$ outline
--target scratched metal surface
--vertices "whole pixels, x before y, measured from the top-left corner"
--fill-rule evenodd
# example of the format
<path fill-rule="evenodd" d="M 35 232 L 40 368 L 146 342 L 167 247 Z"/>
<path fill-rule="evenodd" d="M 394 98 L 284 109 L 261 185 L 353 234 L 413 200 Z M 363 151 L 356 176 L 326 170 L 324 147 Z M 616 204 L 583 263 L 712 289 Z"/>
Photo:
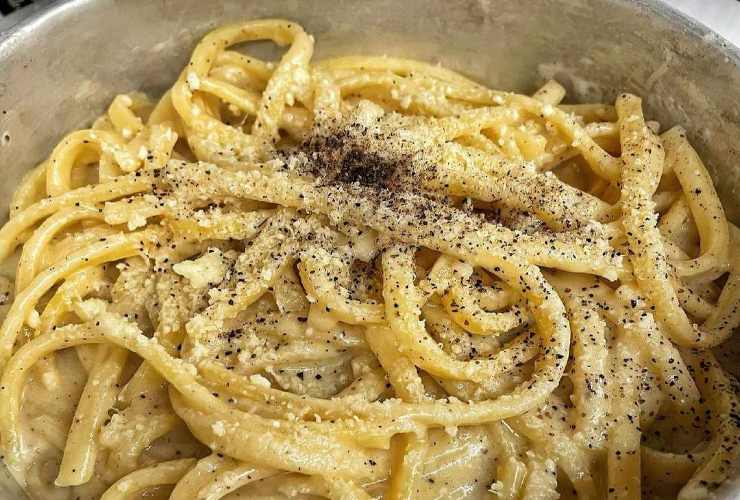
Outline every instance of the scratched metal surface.
<path fill-rule="evenodd" d="M 740 50 L 724 38 L 740 43 L 740 4 L 735 0 L 664 0 L 721 32 L 721 36 L 666 6 L 663 0 L 356 0 L 267 0 L 263 1 L 221 0 L 40 0 L 0 20 L 0 168 L 4 177 L 0 187 L 0 220 L 4 219 L 6 202 L 24 172 L 47 155 L 53 145 L 69 130 L 89 124 L 117 93 L 139 88 L 156 95 L 173 81 L 199 37 L 214 26 L 239 19 L 272 16 L 289 17 L 302 23 L 317 39 L 317 58 L 350 53 L 392 54 L 439 62 L 498 88 L 532 91 L 544 78 L 555 77 L 568 86 L 574 101 L 610 100 L 621 90 L 644 95 L 649 115 L 665 125 L 683 124 L 709 166 L 731 219 L 740 223 Z M 0 498 L 16 498 L 19 493 L 7 490 Z M 727 498 L 737 498 L 738 486 L 734 493 L 727 491 Z"/>
<path fill-rule="evenodd" d="M 668 4 L 704 24 L 740 48 L 740 1 L 736 0 L 663 0 Z"/>

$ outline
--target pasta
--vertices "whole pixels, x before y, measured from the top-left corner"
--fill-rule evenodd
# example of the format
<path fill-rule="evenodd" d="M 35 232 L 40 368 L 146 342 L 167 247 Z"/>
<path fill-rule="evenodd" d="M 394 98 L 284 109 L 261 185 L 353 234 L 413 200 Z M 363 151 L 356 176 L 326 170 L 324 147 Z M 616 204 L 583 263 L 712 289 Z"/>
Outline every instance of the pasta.
<path fill-rule="evenodd" d="M 620 94 L 614 104 L 563 104 L 565 88 L 551 80 L 531 96 L 492 90 L 439 66 L 391 57 L 351 56 L 312 62 L 314 39 L 293 21 L 266 19 L 217 28 L 200 42 L 174 85 L 155 103 L 141 93 L 120 94 L 90 129 L 70 133 L 22 182 L 11 201 L 9 221 L 0 229 L 0 259 L 19 258 L 14 279 L 1 281 L 4 320 L 0 329 L 0 434 L 5 465 L 32 499 L 387 498 L 613 499 L 711 497 L 736 471 L 740 457 L 740 418 L 736 382 L 712 356 L 740 324 L 740 230 L 727 220 L 708 173 L 680 126 L 659 134 L 659 124 L 645 120 L 638 96 Z M 235 46 L 262 39 L 287 48 L 277 62 L 262 61 Z"/>

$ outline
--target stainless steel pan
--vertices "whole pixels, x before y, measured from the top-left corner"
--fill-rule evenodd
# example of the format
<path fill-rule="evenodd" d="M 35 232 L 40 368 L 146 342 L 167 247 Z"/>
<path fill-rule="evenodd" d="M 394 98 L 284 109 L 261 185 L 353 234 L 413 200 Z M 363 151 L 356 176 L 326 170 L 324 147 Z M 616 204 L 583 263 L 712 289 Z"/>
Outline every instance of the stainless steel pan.
<path fill-rule="evenodd" d="M 655 0 L 307 0 L 75 0 L 55 2 L 47 9 L 39 8 L 14 28 L 0 34 L 0 152 L 2 216 L 10 194 L 25 171 L 44 157 L 65 132 L 90 123 L 118 92 L 140 89 L 157 95 L 177 77 L 197 39 L 219 24 L 257 17 L 286 17 L 296 20 L 317 37 L 317 58 L 354 53 L 398 55 L 439 62 L 495 87 L 530 92 L 546 78 L 555 77 L 568 86 L 571 100 L 610 100 L 623 89 L 644 96 L 649 116 L 666 125 L 683 124 L 709 166 L 731 220 L 740 222 L 740 50 L 702 26 Z"/>

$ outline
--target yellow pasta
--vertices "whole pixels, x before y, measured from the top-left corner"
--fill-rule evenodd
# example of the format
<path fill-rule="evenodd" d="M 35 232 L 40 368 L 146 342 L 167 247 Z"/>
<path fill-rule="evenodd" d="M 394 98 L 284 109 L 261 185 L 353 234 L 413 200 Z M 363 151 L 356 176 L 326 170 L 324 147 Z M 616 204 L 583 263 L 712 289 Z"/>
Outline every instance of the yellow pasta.
<path fill-rule="evenodd" d="M 156 498 L 216 500 L 223 497 L 364 499 L 489 498 L 509 499 L 706 498 L 736 474 L 740 440 L 736 383 L 711 355 L 740 325 L 740 231 L 727 220 L 708 173 L 680 126 L 658 135 L 660 124 L 644 120 L 640 98 L 622 93 L 613 104 L 567 104 L 565 87 L 550 80 L 531 96 L 493 90 L 438 65 L 392 57 L 348 56 L 312 62 L 315 40 L 293 21 L 266 19 L 225 26 L 205 35 L 173 86 L 156 102 L 137 92 L 119 95 L 89 129 L 71 132 L 26 176 L 10 202 L 10 219 L 0 230 L 0 260 L 19 254 L 15 278 L 0 280 L 0 434 L 5 465 L 31 498 Z M 286 49 L 274 62 L 253 57 L 241 45 L 266 40 Z"/>

